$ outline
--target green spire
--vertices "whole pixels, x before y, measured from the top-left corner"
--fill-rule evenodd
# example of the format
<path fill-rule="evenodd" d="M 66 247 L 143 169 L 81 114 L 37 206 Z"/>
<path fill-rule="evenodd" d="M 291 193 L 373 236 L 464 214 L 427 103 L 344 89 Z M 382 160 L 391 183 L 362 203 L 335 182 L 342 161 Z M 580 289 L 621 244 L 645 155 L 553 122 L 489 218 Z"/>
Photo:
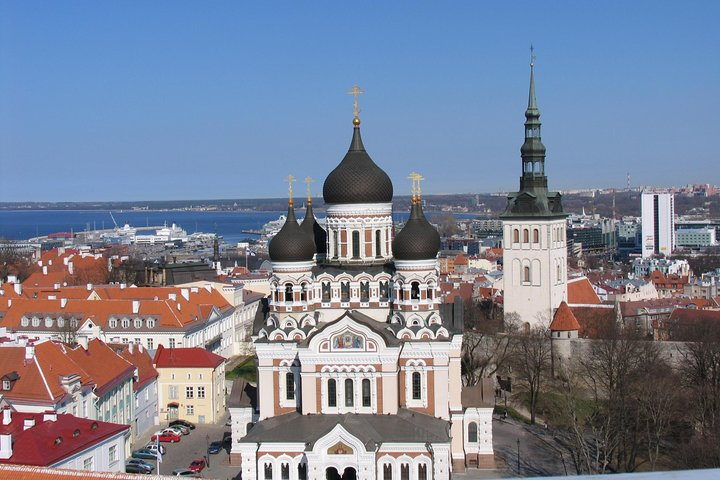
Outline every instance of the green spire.
<path fill-rule="evenodd" d="M 540 114 L 537 104 L 535 92 L 534 71 L 534 66 L 535 60 L 534 49 L 531 44 L 530 51 L 531 49 L 530 76 L 530 83 L 529 92 L 528 107 L 525 115 L 528 120 L 531 118 L 539 118 Z"/>

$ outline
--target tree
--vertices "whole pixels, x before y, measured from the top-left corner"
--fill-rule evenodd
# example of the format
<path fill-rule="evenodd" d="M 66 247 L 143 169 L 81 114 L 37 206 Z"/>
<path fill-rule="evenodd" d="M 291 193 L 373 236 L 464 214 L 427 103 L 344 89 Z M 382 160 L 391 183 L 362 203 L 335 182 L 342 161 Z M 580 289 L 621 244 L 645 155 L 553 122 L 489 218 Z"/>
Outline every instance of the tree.
<path fill-rule="evenodd" d="M 534 424 L 536 420 L 536 414 L 538 401 L 544 381 L 549 377 L 549 373 L 551 358 L 551 347 L 549 331 L 544 325 L 538 325 L 513 336 L 512 340 L 513 344 L 511 362 L 517 383 L 521 389 L 527 392 L 529 399 L 530 423 Z"/>
<path fill-rule="evenodd" d="M 483 378 L 492 377 L 501 370 L 511 356 L 513 343 L 509 334 L 515 331 L 515 323 L 511 320 L 516 317 L 509 315 L 510 323 L 505 323 L 502 319 L 502 311 L 498 316 L 498 321 L 492 321 L 477 323 L 475 328 L 466 329 L 463 340 L 461 363 L 463 383 L 469 386 L 475 385 Z"/>
<path fill-rule="evenodd" d="M 17 277 L 18 281 L 21 283 L 33 273 L 39 271 L 39 267 L 32 260 L 31 256 L 21 254 L 15 247 L 12 242 L 6 239 L 0 238 L 0 282 L 6 280 L 9 275 L 13 275 Z"/>

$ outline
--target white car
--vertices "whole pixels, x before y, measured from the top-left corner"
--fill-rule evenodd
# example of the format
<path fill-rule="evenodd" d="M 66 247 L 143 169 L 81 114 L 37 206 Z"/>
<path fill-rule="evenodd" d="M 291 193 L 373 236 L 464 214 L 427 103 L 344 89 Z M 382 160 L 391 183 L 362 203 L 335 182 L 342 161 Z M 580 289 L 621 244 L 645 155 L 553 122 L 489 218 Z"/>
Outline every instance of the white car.
<path fill-rule="evenodd" d="M 189 434 L 189 429 L 185 428 L 184 430 L 179 427 L 176 426 L 172 427 L 168 427 L 163 429 L 162 432 L 171 432 L 179 436 L 185 435 Z"/>
<path fill-rule="evenodd" d="M 143 447 L 146 449 L 155 452 L 159 451 L 160 453 L 164 455 L 166 450 L 165 446 L 163 445 L 159 445 L 154 442 L 152 442 Z"/>

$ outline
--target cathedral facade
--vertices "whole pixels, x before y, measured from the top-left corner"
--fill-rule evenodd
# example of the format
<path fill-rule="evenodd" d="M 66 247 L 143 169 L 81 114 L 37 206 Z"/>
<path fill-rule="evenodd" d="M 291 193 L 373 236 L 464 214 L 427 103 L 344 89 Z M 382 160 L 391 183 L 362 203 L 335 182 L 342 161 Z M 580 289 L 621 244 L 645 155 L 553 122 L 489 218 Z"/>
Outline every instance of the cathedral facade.
<path fill-rule="evenodd" d="M 317 224 L 309 197 L 303 223 L 297 221 L 291 196 L 286 223 L 270 243 L 269 252 L 272 263 L 271 293 L 267 308 L 257 316 L 253 331 L 258 364 L 258 420 L 246 431 L 244 424 L 231 450 L 235 462 L 239 460 L 243 478 L 269 480 L 361 479 L 408 480 L 448 479 L 452 471 L 464 471 L 467 466 L 492 465 L 492 386 L 463 387 L 461 379 L 462 313 L 442 305 L 439 293 L 437 253 L 441 242 L 437 230 L 425 219 L 419 192 L 419 176 L 414 177 L 411 213 L 405 226 L 393 236 L 392 207 L 393 185 L 387 174 L 373 162 L 363 146 L 356 108 L 350 149 L 338 166 L 327 176 L 322 190 L 327 212 L 326 229 Z"/>

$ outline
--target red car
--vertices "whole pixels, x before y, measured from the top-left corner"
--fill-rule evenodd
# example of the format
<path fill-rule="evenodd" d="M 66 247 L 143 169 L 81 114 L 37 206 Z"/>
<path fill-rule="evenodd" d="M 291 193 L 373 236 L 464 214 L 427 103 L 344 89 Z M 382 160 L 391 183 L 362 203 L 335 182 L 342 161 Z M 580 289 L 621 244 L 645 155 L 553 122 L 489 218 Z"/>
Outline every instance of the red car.
<path fill-rule="evenodd" d="M 189 465 L 188 469 L 198 473 L 202 471 L 206 466 L 206 463 L 204 459 L 196 459 Z"/>
<path fill-rule="evenodd" d="M 173 443 L 181 441 L 181 436 L 168 431 L 157 433 L 151 437 L 152 441 L 168 442 Z"/>

